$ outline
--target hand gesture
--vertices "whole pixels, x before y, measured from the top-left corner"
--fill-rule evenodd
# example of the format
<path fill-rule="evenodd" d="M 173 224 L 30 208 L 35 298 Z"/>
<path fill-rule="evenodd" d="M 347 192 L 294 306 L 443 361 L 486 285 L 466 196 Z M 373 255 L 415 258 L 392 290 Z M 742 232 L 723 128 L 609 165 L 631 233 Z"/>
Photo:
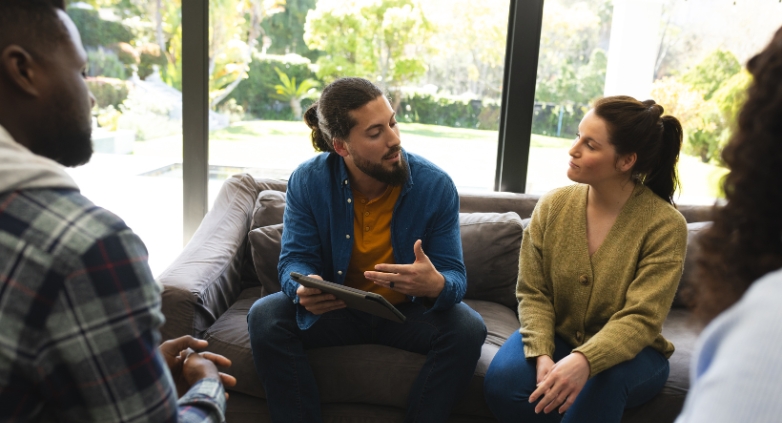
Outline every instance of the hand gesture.
<path fill-rule="evenodd" d="M 338 299 L 332 294 L 324 293 L 320 290 L 316 288 L 309 288 L 300 285 L 297 290 L 297 294 L 299 297 L 299 304 L 312 313 L 318 315 L 334 310 L 346 307 L 344 301 Z M 319 275 L 309 275 L 308 276 L 319 280 L 323 280 Z"/>
<path fill-rule="evenodd" d="M 232 376 L 218 371 L 216 366 L 227 367 L 231 366 L 231 361 L 225 357 L 217 354 L 206 352 L 199 354 L 195 353 L 198 357 L 189 357 L 196 349 L 202 350 L 208 346 L 208 341 L 196 339 L 189 335 L 163 342 L 159 348 L 173 377 L 177 390 L 178 397 L 184 395 L 194 383 L 203 378 L 219 378 L 225 387 L 235 386 L 237 380 Z M 191 359 L 185 364 L 189 358 Z"/>
<path fill-rule="evenodd" d="M 445 282 L 444 276 L 439 273 L 422 249 L 422 242 L 419 238 L 414 245 L 415 261 L 411 264 L 379 264 L 375 266 L 375 271 L 368 271 L 364 273 L 365 278 L 379 285 L 410 296 L 436 298 L 444 288 Z"/>
<path fill-rule="evenodd" d="M 529 402 L 533 403 L 539 399 L 540 401 L 535 408 L 536 413 L 543 412 L 547 414 L 559 406 L 558 412 L 562 414 L 571 406 L 586 383 L 590 373 L 589 362 L 583 354 L 576 352 L 570 354 L 552 366 L 548 372 L 538 384 L 537 389 L 529 396 Z"/>

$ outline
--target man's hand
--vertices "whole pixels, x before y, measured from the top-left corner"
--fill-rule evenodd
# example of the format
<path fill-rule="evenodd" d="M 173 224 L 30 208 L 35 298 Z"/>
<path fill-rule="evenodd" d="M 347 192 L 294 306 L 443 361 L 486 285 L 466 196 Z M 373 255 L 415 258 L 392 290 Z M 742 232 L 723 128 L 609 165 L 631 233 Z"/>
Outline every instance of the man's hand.
<path fill-rule="evenodd" d="M 559 407 L 558 413 L 562 414 L 571 406 L 586 383 L 590 373 L 590 365 L 585 356 L 578 352 L 570 354 L 552 366 L 549 372 L 538 385 L 537 389 L 529 396 L 529 402 L 533 403 L 539 399 L 540 401 L 535 408 L 536 413 L 543 412 L 547 414 Z"/>
<path fill-rule="evenodd" d="M 194 383 L 201 379 L 209 377 L 219 378 L 225 387 L 235 386 L 237 380 L 232 376 L 218 371 L 215 366 L 230 367 L 231 361 L 227 358 L 217 354 L 206 352 L 197 354 L 205 363 L 198 359 L 194 359 L 192 363 L 188 364 L 185 371 L 185 362 L 188 354 L 197 349 L 202 350 L 208 346 L 208 341 L 196 339 L 189 335 L 163 342 L 159 348 L 174 379 L 179 397 L 185 394 Z"/>
<path fill-rule="evenodd" d="M 375 271 L 368 271 L 364 273 L 365 278 L 374 282 L 379 285 L 410 296 L 437 298 L 445 286 L 445 277 L 439 273 L 422 249 L 422 242 L 419 238 L 414 244 L 415 262 L 411 264 L 379 264 L 375 266 Z"/>
<path fill-rule="evenodd" d="M 347 307 L 344 301 L 338 299 L 332 294 L 324 293 L 320 290 L 316 288 L 309 288 L 300 285 L 297 290 L 297 294 L 299 297 L 299 304 L 312 313 L 318 315 L 334 310 L 335 310 Z M 323 280 L 319 275 L 309 275 L 308 276 L 319 280 Z"/>

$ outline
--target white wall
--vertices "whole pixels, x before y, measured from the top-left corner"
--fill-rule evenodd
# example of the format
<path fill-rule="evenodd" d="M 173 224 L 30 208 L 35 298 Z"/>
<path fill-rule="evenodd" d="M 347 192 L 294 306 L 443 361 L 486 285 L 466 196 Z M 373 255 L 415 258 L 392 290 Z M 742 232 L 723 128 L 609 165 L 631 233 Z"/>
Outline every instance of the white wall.
<path fill-rule="evenodd" d="M 653 80 L 655 63 L 658 51 L 662 11 L 662 0 L 614 0 L 614 7 L 610 39 L 606 79 L 604 95 L 629 95 L 641 100 L 649 99 Z"/>

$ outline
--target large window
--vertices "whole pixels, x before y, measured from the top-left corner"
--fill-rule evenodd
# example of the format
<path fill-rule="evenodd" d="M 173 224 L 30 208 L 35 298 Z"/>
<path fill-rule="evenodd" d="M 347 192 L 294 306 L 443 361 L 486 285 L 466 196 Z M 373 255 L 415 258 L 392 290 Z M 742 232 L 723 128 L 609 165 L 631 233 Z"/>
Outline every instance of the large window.
<path fill-rule="evenodd" d="M 540 193 L 571 182 L 565 176 L 569 146 L 576 133 L 578 124 L 594 99 L 603 95 L 627 94 L 642 99 L 653 98 L 682 122 L 685 132 L 679 171 L 682 187 L 677 202 L 684 204 L 711 204 L 718 195 L 720 179 L 727 171 L 720 162 L 719 153 L 730 135 L 749 77 L 742 69 L 747 59 L 762 49 L 782 22 L 782 3 L 771 0 L 545 0 L 535 100 L 535 109 L 528 175 L 527 192 Z"/>
<path fill-rule="evenodd" d="M 149 251 L 149 263 L 156 276 L 178 255 L 182 247 L 182 126 L 180 5 L 176 1 L 165 0 L 156 2 L 111 2 L 107 1 L 69 2 L 67 12 L 79 29 L 88 57 L 87 82 L 98 103 L 93 110 L 93 141 L 95 153 L 88 165 L 68 170 L 80 187 L 82 193 L 96 203 L 120 216 L 144 241 Z"/>
<path fill-rule="evenodd" d="M 509 0 L 494 0 L 478 4 L 467 0 L 381 1 L 290 0 L 283 2 L 214 1 L 210 2 L 210 103 L 220 120 L 210 133 L 210 200 L 214 197 L 225 177 L 240 170 L 262 177 L 287 178 L 299 163 L 314 155 L 309 130 L 301 119 L 302 111 L 318 98 L 321 89 L 336 78 L 353 75 L 370 79 L 385 91 L 397 112 L 404 148 L 429 158 L 448 172 L 461 190 L 491 190 L 494 183 Z"/>
<path fill-rule="evenodd" d="M 782 22 L 782 3 L 776 0 L 496 0 L 481 2 L 462 0 L 187 0 L 68 0 L 68 12 L 82 32 L 90 63 L 88 82 L 99 103 L 94 112 L 95 155 L 90 164 L 70 171 L 88 197 L 125 219 L 147 244 L 153 273 L 158 274 L 177 256 L 205 208 L 183 207 L 184 200 L 208 198 L 210 206 L 223 181 L 232 173 L 247 172 L 260 177 L 287 178 L 299 163 L 315 154 L 300 113 L 317 98 L 322 87 L 341 75 L 370 78 L 385 90 L 397 111 L 405 148 L 421 154 L 448 171 L 461 191 L 503 189 L 540 193 L 570 183 L 565 176 L 567 153 L 580 119 L 596 96 L 623 94 L 655 99 L 685 124 L 685 145 L 679 169 L 683 187 L 678 203 L 711 203 L 718 195 L 718 181 L 726 172 L 717 155 L 729 136 L 749 77 L 741 68 L 747 59 L 762 48 Z M 183 46 L 201 51 L 184 70 L 187 102 L 182 110 Z M 209 139 L 189 130 L 208 121 Z M 526 187 L 523 168 L 529 153 Z M 203 108 L 192 106 L 208 97 Z M 535 83 L 534 57 L 539 57 Z M 183 119 L 188 131 L 182 140 Z M 193 72 L 200 62 L 203 73 Z"/>

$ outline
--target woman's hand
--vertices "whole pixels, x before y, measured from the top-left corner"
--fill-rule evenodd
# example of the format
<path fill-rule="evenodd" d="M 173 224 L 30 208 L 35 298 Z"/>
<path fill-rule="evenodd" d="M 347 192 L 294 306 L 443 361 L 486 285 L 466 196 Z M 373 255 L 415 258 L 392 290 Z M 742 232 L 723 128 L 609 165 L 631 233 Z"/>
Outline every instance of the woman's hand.
<path fill-rule="evenodd" d="M 536 413 L 543 412 L 547 414 L 559 407 L 558 413 L 562 414 L 571 406 L 589 378 L 590 370 L 589 362 L 583 354 L 576 352 L 571 354 L 554 364 L 538 385 L 537 389 L 530 395 L 529 400 L 531 404 L 540 399 L 540 401 L 535 408 Z M 540 380 L 540 369 L 538 369 L 538 377 Z"/>
<path fill-rule="evenodd" d="M 555 364 L 552 358 L 546 355 L 541 355 L 536 358 L 537 362 L 536 363 L 537 377 L 536 384 L 540 384 L 548 375 L 552 368 Z"/>

